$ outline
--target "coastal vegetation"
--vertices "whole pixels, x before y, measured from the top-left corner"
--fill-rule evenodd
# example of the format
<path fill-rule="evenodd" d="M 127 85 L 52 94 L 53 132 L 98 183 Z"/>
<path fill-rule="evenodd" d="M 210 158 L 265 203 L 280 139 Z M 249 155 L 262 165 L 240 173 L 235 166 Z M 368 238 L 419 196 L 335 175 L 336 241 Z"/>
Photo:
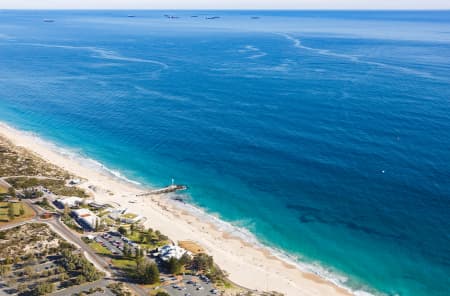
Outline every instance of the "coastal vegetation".
<path fill-rule="evenodd" d="M 66 288 L 101 279 L 103 275 L 72 245 L 63 240 L 45 225 L 29 223 L 0 233 L 0 274 L 6 280 L 9 287 L 20 295 L 45 295 Z M 85 191 L 76 186 L 69 179 L 74 177 L 59 168 L 48 165 L 36 155 L 28 155 L 26 151 L 9 145 L 7 149 L 0 149 L 0 156 L 8 160 L 7 169 L 1 170 L 1 184 L 0 198 L 7 201 L 0 201 L 0 223 L 21 222 L 34 216 L 34 212 L 23 199 L 36 199 L 35 204 L 48 211 L 59 211 L 64 224 L 73 230 L 83 234 L 83 229 L 70 214 L 72 209 L 67 206 L 62 210 L 57 210 L 48 199 L 53 200 L 53 195 L 42 195 L 52 193 L 56 196 L 70 196 L 87 197 Z M 84 240 L 97 254 L 107 257 L 120 274 L 141 284 L 154 288 L 160 281 L 160 271 L 165 274 L 179 275 L 184 273 L 196 276 L 201 275 L 215 283 L 225 287 L 228 282 L 223 272 L 215 265 L 212 257 L 204 253 L 201 247 L 190 241 L 181 242 L 193 255 L 184 254 L 180 259 L 173 257 L 166 261 L 153 260 L 146 255 L 160 247 L 171 243 L 170 239 L 159 231 L 151 228 L 145 228 L 137 223 L 127 223 L 120 219 L 109 224 L 130 241 L 130 244 L 124 244 L 121 252 L 113 251 L 94 240 Z M 108 211 L 103 207 L 93 207 L 83 203 L 74 207 L 88 208 L 102 219 L 108 219 Z M 117 295 L 133 295 L 125 286 L 116 283 L 111 286 L 110 290 Z M 130 220 L 137 218 L 137 214 L 127 213 L 121 217 Z M 166 295 L 164 291 L 153 290 L 151 294 Z M 94 231 L 103 231 L 103 222 L 101 227 L 96 223 Z M 20 281 L 20 275 L 32 280 L 29 282 Z M 27 170 L 19 169 L 26 164 Z"/>
<path fill-rule="evenodd" d="M 109 284 L 107 287 L 114 295 L 119 296 L 129 296 L 133 295 L 129 289 L 122 283 L 111 283 L 113 284 Z"/>
<path fill-rule="evenodd" d="M 71 177 L 69 173 L 56 166 L 49 163 L 27 150 L 21 147 L 14 146 L 11 142 L 0 136 L 0 163 L 2 164 L 0 167 L 0 177 L 17 176 L 42 176 L 55 178 L 68 179 Z"/>
<path fill-rule="evenodd" d="M 75 285 L 79 285 L 85 282 L 90 282 L 95 281 L 103 277 L 103 273 L 99 272 L 73 245 L 65 241 L 55 233 L 45 224 L 31 223 L 6 230 L 0 232 L 0 274 L 9 289 L 20 295 L 45 295 L 55 291 Z"/>
<path fill-rule="evenodd" d="M 47 189 L 53 193 L 57 195 L 67 196 L 88 197 L 88 196 L 84 190 L 77 187 L 71 186 L 66 186 L 66 180 L 62 179 L 41 178 L 29 177 L 13 177 L 11 178 L 4 178 L 8 183 L 12 185 L 16 189 L 20 189 L 31 193 L 26 198 L 41 197 L 38 195 L 33 195 L 33 191 L 36 191 L 36 187 L 42 187 Z"/>
<path fill-rule="evenodd" d="M 43 187 L 58 195 L 86 197 L 88 196 L 84 190 L 74 186 L 67 186 L 67 181 L 74 177 L 66 171 L 45 161 L 40 157 L 21 147 L 14 146 L 11 142 L 2 137 L 0 137 L 0 168 L 0 178 L 13 186 L 17 190 L 22 190 L 24 197 L 29 198 L 39 197 L 40 191 L 35 189 L 38 187 Z M 5 194 L 8 186 L 0 182 L 0 194 Z"/>
<path fill-rule="evenodd" d="M 22 202 L 13 202 L 7 201 L 9 202 L 0 202 L 0 226 L 4 225 L 11 222 L 20 222 L 25 221 L 34 217 L 35 213 L 26 203 Z"/>

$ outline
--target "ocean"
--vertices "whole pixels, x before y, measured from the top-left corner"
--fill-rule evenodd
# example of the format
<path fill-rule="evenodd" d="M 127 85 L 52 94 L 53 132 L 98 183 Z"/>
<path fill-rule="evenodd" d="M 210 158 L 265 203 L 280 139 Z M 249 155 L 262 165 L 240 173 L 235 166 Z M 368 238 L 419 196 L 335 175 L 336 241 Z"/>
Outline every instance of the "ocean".
<path fill-rule="evenodd" d="M 162 186 L 174 181 L 190 186 L 186 193 L 189 203 L 241 229 L 246 229 L 263 244 L 306 266 L 355 290 L 382 295 L 441 296 L 450 294 L 450 11 L 340 11 L 11 11 L 0 11 L 0 121 L 33 133 L 81 157 L 94 159 L 117 174 L 146 186 Z"/>

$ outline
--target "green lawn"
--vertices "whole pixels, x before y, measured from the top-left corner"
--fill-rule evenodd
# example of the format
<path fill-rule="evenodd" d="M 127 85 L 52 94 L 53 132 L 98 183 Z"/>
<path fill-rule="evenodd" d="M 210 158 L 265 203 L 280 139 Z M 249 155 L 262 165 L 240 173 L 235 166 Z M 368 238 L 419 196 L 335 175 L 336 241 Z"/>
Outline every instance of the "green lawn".
<path fill-rule="evenodd" d="M 94 241 L 87 244 L 97 253 L 103 255 L 112 255 L 111 251 L 105 247 L 104 247 L 99 243 Z"/>
<path fill-rule="evenodd" d="M 116 267 L 125 270 L 130 271 L 134 271 L 136 267 L 136 262 L 133 260 L 127 259 L 123 259 L 112 259 L 112 264 Z"/>
<path fill-rule="evenodd" d="M 129 219 L 133 219 L 137 217 L 137 215 L 132 213 L 127 213 L 125 214 L 121 217 Z"/>
<path fill-rule="evenodd" d="M 0 226 L 4 226 L 6 224 L 10 222 L 21 222 L 29 219 L 33 217 L 34 217 L 35 213 L 26 203 L 21 202 L 17 203 L 13 203 L 15 219 L 11 221 L 9 219 L 8 215 L 9 203 L 7 202 L 0 202 Z M 22 206 L 24 210 L 24 214 L 20 216 L 20 210 L 21 206 Z"/>
<path fill-rule="evenodd" d="M 129 231 L 126 236 L 128 238 L 138 243 L 139 241 L 139 231 L 135 231 L 131 233 L 131 231 Z"/>
<path fill-rule="evenodd" d="M 139 244 L 141 248 L 151 250 L 164 245 L 166 244 L 165 242 L 161 242 L 156 244 L 149 243 L 144 240 L 144 243 L 140 243 L 139 236 L 140 231 L 134 231 L 132 234 L 130 230 L 126 236 L 126 237 L 135 242 Z"/>

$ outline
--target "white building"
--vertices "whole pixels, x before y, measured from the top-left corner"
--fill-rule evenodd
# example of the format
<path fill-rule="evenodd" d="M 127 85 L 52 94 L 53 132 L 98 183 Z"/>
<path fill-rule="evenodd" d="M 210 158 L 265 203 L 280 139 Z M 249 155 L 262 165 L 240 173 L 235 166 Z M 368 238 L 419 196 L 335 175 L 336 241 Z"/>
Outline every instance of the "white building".
<path fill-rule="evenodd" d="M 67 206 L 67 207 L 71 208 L 76 207 L 84 203 L 85 200 L 82 198 L 74 196 L 70 196 L 72 197 L 60 198 L 55 201 L 59 206 L 63 208 Z"/>
<path fill-rule="evenodd" d="M 158 251 L 158 255 L 157 255 L 160 259 L 164 261 L 168 261 L 169 259 L 175 257 L 173 258 L 179 259 L 185 254 L 191 255 L 192 254 L 188 251 L 178 246 L 170 245 L 166 245 L 164 246 L 159 248 Z"/>
<path fill-rule="evenodd" d="M 108 217 L 114 220 L 119 221 L 123 223 L 131 224 L 136 223 L 143 219 L 143 217 L 139 215 L 133 213 L 127 212 L 127 209 L 112 209 L 114 210 L 110 210 L 110 212 L 108 215 Z"/>
<path fill-rule="evenodd" d="M 73 215 L 74 215 L 83 228 L 86 228 L 90 230 L 94 230 L 96 225 L 100 222 L 100 218 L 93 213 L 88 209 L 82 208 L 83 209 L 72 210 Z"/>

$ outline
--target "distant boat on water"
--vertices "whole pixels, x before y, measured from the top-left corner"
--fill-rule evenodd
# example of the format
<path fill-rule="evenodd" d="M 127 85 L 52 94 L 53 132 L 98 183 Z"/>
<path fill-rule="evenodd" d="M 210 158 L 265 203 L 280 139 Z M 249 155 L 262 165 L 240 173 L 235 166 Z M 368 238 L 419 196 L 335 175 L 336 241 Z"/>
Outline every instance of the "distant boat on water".
<path fill-rule="evenodd" d="M 137 16 L 134 15 L 129 15 L 126 17 L 133 18 Z"/>
<path fill-rule="evenodd" d="M 253 16 L 253 17 L 250 18 L 252 19 L 259 19 L 261 18 L 257 16 Z"/>
<path fill-rule="evenodd" d="M 218 19 L 222 17 L 219 16 L 214 16 L 210 17 L 205 17 L 205 19 L 211 20 L 214 19 Z"/>
<path fill-rule="evenodd" d="M 167 17 L 165 18 L 172 19 L 178 19 L 179 17 L 178 16 L 168 15 L 167 14 L 163 16 Z"/>
<path fill-rule="evenodd" d="M 56 21 L 52 19 L 44 19 L 43 22 L 52 23 Z"/>
<path fill-rule="evenodd" d="M 197 18 L 199 16 L 195 15 L 192 15 L 191 18 Z"/>

